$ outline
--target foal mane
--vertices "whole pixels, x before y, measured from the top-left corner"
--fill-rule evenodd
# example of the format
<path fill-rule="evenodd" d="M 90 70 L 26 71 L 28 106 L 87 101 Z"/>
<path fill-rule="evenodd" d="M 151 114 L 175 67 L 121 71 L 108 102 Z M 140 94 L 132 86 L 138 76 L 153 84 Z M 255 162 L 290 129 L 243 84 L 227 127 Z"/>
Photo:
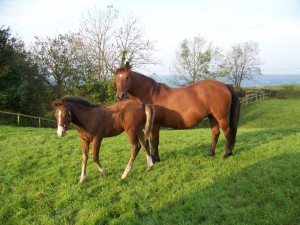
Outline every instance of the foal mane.
<path fill-rule="evenodd" d="M 89 107 L 100 107 L 100 105 L 94 104 L 85 99 L 81 98 L 82 97 L 69 96 L 65 96 L 60 99 L 66 101 L 69 103 L 74 103 Z"/>

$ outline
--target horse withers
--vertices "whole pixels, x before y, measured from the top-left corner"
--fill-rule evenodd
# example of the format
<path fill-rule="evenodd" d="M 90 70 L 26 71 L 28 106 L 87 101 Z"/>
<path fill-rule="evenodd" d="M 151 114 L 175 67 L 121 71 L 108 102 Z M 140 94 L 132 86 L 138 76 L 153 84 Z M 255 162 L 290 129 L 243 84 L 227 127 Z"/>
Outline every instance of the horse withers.
<path fill-rule="evenodd" d="M 101 106 L 93 104 L 82 98 L 67 96 L 56 100 L 50 104 L 55 108 L 55 115 L 57 122 L 57 132 L 58 136 L 62 137 L 66 135 L 67 129 L 71 122 L 75 124 L 81 140 L 82 148 L 82 171 L 80 179 L 80 184 L 86 179 L 86 168 L 88 157 L 90 143 L 92 143 L 93 155 L 93 160 L 97 165 L 99 172 L 103 175 L 105 175 L 105 168 L 100 164 L 99 157 L 100 146 L 103 138 L 108 137 L 116 136 L 125 131 L 127 134 L 132 146 L 132 155 L 121 177 L 123 180 L 128 174 L 131 171 L 133 163 L 141 147 L 140 141 L 146 150 L 148 168 L 147 166 L 147 171 L 149 171 L 153 166 L 152 158 L 150 152 L 148 137 L 153 126 L 154 112 L 153 106 L 149 104 L 144 105 L 135 101 L 129 100 L 106 106 Z M 145 126 L 145 133 L 142 131 Z"/>
<path fill-rule="evenodd" d="M 127 93 L 131 99 L 146 104 L 152 104 L 161 106 L 159 112 L 156 112 L 154 126 L 151 135 L 152 156 L 154 162 L 160 160 L 158 150 L 160 125 L 177 129 L 185 129 L 190 128 L 200 123 L 203 119 L 207 117 L 210 124 L 212 135 L 212 141 L 208 155 L 213 157 L 220 133 L 219 128 L 220 126 L 226 139 L 226 145 L 224 158 L 230 157 L 235 143 L 239 117 L 240 109 L 240 103 L 237 95 L 232 87 L 216 80 L 203 80 L 188 86 L 173 88 L 161 83 L 157 83 L 154 79 L 142 75 L 131 70 L 129 63 L 126 63 L 125 67 L 118 68 L 114 67 L 115 75 L 115 80 L 117 88 L 117 98 L 122 101 Z"/>

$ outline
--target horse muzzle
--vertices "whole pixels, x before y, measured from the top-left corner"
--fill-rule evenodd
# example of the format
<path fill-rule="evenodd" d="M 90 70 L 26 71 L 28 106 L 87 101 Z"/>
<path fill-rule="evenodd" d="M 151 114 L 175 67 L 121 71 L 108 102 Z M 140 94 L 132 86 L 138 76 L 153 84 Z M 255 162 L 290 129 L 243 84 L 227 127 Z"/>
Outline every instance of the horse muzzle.
<path fill-rule="evenodd" d="M 116 97 L 118 101 L 121 101 L 125 99 L 126 97 L 126 93 L 124 92 L 123 91 L 120 95 L 116 94 Z"/>

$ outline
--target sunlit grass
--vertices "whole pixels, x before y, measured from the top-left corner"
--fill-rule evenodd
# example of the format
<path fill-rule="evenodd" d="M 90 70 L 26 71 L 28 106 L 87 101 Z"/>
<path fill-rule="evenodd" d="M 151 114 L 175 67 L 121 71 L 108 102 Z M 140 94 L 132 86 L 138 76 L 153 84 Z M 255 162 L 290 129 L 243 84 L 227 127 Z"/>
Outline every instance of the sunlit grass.
<path fill-rule="evenodd" d="M 106 177 L 100 176 L 91 156 L 89 159 L 87 169 L 87 179 L 82 185 L 78 184 L 81 170 L 81 147 L 77 132 L 71 129 L 65 138 L 58 138 L 55 129 L 22 128 L 5 126 L 0 126 L 0 191 L 1 195 L 0 208 L 0 224 L 202 224 L 299 224 L 300 218 L 300 147 L 299 100 L 268 100 L 250 105 L 242 109 L 241 120 L 234 155 L 226 160 L 223 160 L 225 140 L 222 133 L 213 159 L 206 156 L 211 142 L 210 128 L 183 130 L 161 130 L 160 149 L 161 162 L 154 165 L 154 170 L 146 172 L 146 155 L 142 149 L 135 162 L 133 170 L 124 181 L 120 177 L 131 155 L 131 148 L 126 134 L 103 140 L 100 155 L 101 162 L 108 172 Z M 272 116 L 280 113 L 276 120 Z"/>

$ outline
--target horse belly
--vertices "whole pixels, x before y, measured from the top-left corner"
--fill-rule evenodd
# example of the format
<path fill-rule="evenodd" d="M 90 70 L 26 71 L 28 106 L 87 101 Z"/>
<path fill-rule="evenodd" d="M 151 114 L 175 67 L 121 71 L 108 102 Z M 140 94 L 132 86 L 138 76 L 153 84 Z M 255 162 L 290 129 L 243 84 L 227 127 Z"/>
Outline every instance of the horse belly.
<path fill-rule="evenodd" d="M 166 116 L 164 122 L 163 126 L 171 127 L 175 129 L 185 129 L 193 127 L 200 123 L 205 117 L 207 115 L 203 113 L 191 112 L 186 112 L 188 113 L 181 114 L 175 111 L 174 113 L 171 113 Z"/>

